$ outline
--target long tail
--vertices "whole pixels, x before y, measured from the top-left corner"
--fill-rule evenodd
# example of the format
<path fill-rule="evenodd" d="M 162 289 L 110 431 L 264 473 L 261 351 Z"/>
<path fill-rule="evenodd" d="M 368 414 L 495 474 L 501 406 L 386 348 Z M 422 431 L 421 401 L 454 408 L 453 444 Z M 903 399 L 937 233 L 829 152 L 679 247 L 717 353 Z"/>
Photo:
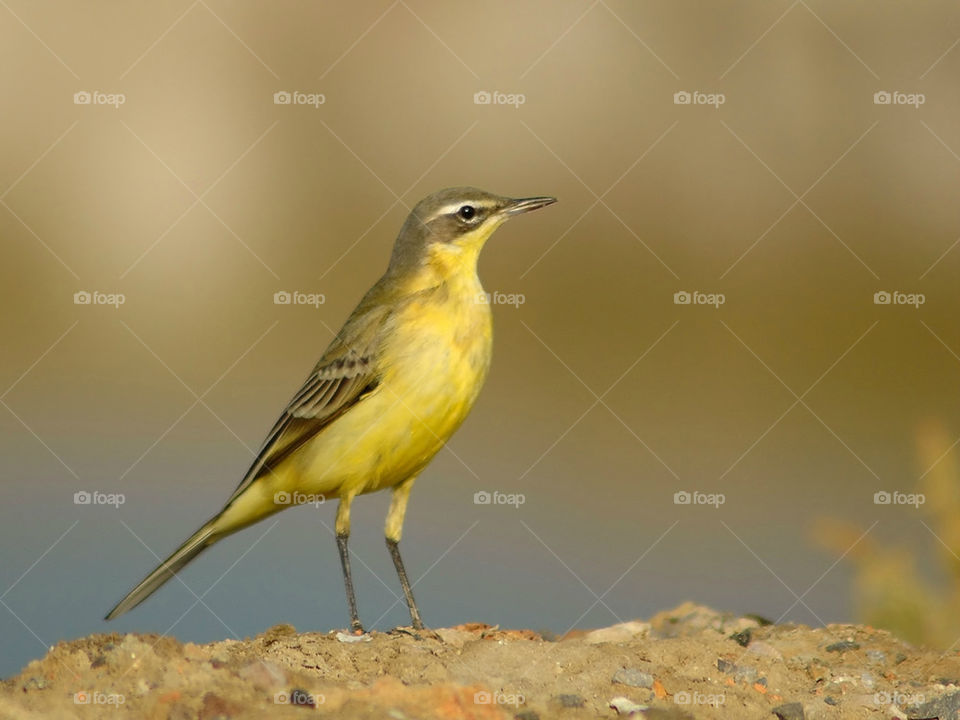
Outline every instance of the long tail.
<path fill-rule="evenodd" d="M 210 520 L 187 540 L 172 554 L 143 580 L 105 616 L 105 620 L 111 620 L 125 613 L 138 605 L 169 580 L 181 569 L 215 541 L 223 537 L 223 533 L 215 533 L 215 526 L 221 515 Z"/>

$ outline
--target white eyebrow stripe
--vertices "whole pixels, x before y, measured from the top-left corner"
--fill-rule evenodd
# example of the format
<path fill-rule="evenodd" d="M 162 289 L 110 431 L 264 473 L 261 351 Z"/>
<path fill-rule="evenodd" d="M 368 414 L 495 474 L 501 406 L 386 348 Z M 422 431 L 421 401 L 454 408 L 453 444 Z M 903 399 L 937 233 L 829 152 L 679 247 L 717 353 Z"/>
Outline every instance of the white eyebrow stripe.
<path fill-rule="evenodd" d="M 495 203 L 490 201 L 483 200 L 479 201 L 462 200 L 456 202 L 450 203 L 439 208 L 426 218 L 421 218 L 421 222 L 425 224 L 440 216 L 453 213 L 465 205 L 471 205 L 477 208 L 489 209 L 495 207 Z"/>

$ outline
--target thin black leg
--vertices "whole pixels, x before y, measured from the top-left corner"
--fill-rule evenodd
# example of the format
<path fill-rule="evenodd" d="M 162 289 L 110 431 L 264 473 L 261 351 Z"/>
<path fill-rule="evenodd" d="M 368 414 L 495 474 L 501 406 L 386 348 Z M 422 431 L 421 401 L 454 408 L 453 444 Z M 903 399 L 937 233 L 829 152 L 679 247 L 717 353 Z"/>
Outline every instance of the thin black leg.
<path fill-rule="evenodd" d="M 352 579 L 349 555 L 347 545 L 349 535 L 345 534 L 336 534 L 337 542 L 344 578 L 345 586 L 351 619 L 351 630 L 363 632 L 363 628 L 358 616 L 356 600 Z"/>
<path fill-rule="evenodd" d="M 399 550 L 399 543 L 386 538 L 386 542 L 395 566 L 410 612 L 412 624 L 413 628 L 419 630 L 425 629 L 414 599 L 412 592 Z"/>

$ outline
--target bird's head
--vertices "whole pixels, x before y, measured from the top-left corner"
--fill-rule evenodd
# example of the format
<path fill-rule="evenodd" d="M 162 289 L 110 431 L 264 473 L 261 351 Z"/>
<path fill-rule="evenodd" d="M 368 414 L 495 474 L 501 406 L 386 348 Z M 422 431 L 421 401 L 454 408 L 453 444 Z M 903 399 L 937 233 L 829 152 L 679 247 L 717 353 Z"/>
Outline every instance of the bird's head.
<path fill-rule="evenodd" d="M 466 271 L 474 274 L 479 253 L 486 241 L 497 228 L 512 216 L 540 208 L 557 201 L 551 197 L 539 197 L 519 199 L 508 198 L 470 187 L 456 187 L 442 190 L 423 199 L 412 209 L 396 241 L 390 263 L 390 271 L 410 273 L 430 269 L 442 277 Z"/>

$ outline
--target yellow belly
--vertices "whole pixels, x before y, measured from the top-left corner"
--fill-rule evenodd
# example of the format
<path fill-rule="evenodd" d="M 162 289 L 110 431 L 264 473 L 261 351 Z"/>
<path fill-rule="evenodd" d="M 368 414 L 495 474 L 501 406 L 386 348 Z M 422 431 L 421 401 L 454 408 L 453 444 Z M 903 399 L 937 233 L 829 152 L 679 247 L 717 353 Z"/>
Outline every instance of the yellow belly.
<path fill-rule="evenodd" d="M 492 340 L 490 312 L 486 305 L 460 302 L 440 302 L 432 298 L 409 305 L 399 314 L 380 352 L 384 370 L 379 387 L 329 426 L 291 458 L 283 482 L 306 494 L 322 494 L 328 498 L 371 492 L 398 484 L 420 472 L 461 424 L 472 407 L 488 372 Z"/>

